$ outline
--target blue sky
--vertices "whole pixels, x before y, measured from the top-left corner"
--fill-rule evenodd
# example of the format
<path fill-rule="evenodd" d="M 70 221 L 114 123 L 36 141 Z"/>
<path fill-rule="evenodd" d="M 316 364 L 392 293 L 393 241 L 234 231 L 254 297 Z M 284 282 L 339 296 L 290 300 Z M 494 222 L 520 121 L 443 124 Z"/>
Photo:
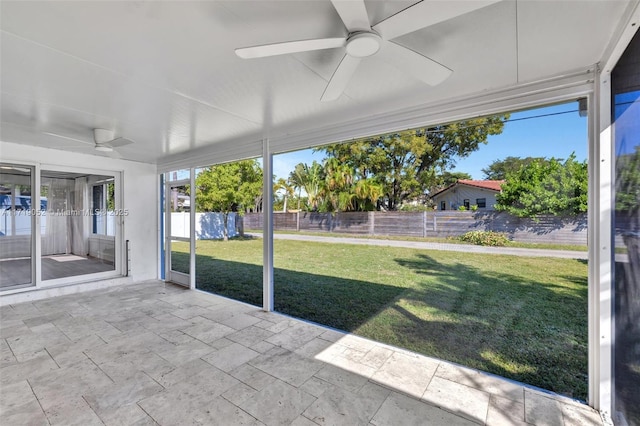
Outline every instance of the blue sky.
<path fill-rule="evenodd" d="M 640 91 L 636 91 L 616 95 L 615 100 L 615 108 L 616 126 L 615 130 L 616 142 L 616 154 L 621 155 L 633 153 L 640 145 Z"/>
<path fill-rule="evenodd" d="M 472 153 L 469 157 L 457 160 L 454 171 L 469 173 L 475 179 L 483 179 L 483 174 L 481 170 L 497 159 L 503 159 L 508 156 L 526 157 L 528 156 L 566 158 L 574 151 L 579 162 L 587 159 L 587 118 L 578 116 L 578 101 L 564 104 L 528 110 L 511 114 L 510 121 L 506 123 L 503 131 L 500 135 L 490 136 L 486 145 L 481 145 L 480 149 Z M 288 177 L 290 171 L 299 163 L 310 163 L 314 160 L 321 162 L 324 157 L 323 153 L 314 153 L 310 150 L 303 150 L 274 156 L 274 174 L 278 177 Z"/>

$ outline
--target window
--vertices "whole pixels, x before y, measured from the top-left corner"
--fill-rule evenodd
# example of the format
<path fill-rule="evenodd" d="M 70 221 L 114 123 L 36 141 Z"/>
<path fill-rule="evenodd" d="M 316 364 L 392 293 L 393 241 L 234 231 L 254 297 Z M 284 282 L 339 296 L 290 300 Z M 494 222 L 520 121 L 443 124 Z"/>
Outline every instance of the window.
<path fill-rule="evenodd" d="M 91 203 L 92 211 L 92 234 L 107 235 L 111 236 L 115 235 L 115 217 L 114 213 L 115 205 L 115 188 L 113 180 L 99 182 L 91 187 L 91 195 L 92 199 Z"/>
<path fill-rule="evenodd" d="M 470 200 L 468 199 L 464 199 L 463 202 L 464 207 L 468 210 L 470 209 Z"/>
<path fill-rule="evenodd" d="M 30 231 L 31 221 L 29 212 L 31 208 L 31 186 L 27 184 L 16 184 L 0 182 L 0 236 L 23 235 L 31 235 Z M 27 179 L 26 183 L 30 177 L 26 176 L 21 176 L 21 178 Z"/>
<path fill-rule="evenodd" d="M 446 203 L 445 201 L 441 201 L 440 204 L 440 210 L 446 210 Z"/>
<path fill-rule="evenodd" d="M 476 204 L 478 207 L 479 208 L 486 208 L 486 198 L 477 198 L 476 200 Z"/>

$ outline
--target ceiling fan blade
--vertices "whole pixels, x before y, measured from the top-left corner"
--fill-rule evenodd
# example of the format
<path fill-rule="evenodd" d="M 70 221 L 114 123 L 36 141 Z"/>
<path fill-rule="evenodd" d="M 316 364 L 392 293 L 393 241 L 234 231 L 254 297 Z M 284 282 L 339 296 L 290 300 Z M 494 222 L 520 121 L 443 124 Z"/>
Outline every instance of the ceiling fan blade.
<path fill-rule="evenodd" d="M 345 89 L 356 70 L 361 60 L 360 58 L 353 57 L 349 55 L 345 55 L 332 76 L 321 98 L 321 101 L 332 101 L 338 99 Z"/>
<path fill-rule="evenodd" d="M 391 65 L 414 76 L 418 79 L 432 86 L 434 86 L 444 81 L 451 75 L 453 71 L 441 64 L 414 51 L 392 42 L 386 42 L 379 52 L 379 57 Z"/>
<path fill-rule="evenodd" d="M 70 140 L 83 143 L 86 144 L 93 145 L 96 144 L 92 141 L 88 141 L 75 138 L 55 133 L 49 132 L 43 132 L 43 134 L 53 136 L 59 138 Z"/>
<path fill-rule="evenodd" d="M 493 4 L 502 0 L 477 0 L 455 1 L 437 1 L 423 0 L 393 15 L 378 23 L 372 27 L 383 39 L 389 40 L 409 33 L 453 18 Z"/>
<path fill-rule="evenodd" d="M 364 2 L 364 0 L 330 0 L 338 13 L 345 26 L 350 33 L 358 31 L 371 31 L 371 26 Z"/>
<path fill-rule="evenodd" d="M 309 51 L 335 48 L 344 47 L 346 40 L 343 36 L 342 38 L 331 38 L 304 40 L 286 42 L 241 48 L 235 49 L 236 55 L 244 59 L 249 59 Z"/>
<path fill-rule="evenodd" d="M 95 151 L 99 154 L 97 155 L 102 155 L 117 159 L 122 159 L 123 157 L 120 153 L 114 150 L 113 151 L 109 151 L 103 152 Z"/>
<path fill-rule="evenodd" d="M 115 148 L 116 147 L 120 147 L 135 143 L 134 142 L 134 141 L 125 138 L 119 137 L 108 142 L 108 145 Z"/>

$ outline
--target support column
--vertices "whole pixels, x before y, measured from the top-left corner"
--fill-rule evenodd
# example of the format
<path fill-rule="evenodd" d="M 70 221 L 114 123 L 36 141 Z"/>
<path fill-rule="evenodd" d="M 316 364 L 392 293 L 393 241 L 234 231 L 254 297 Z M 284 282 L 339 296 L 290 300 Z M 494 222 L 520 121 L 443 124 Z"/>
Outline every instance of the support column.
<path fill-rule="evenodd" d="M 274 291 L 273 268 L 273 170 L 273 156 L 270 152 L 268 139 L 263 139 L 263 146 L 263 233 L 263 311 L 273 311 L 274 307 Z"/>
<path fill-rule="evenodd" d="M 189 211 L 190 233 L 190 256 L 189 283 L 190 289 L 196 289 L 196 222 L 195 218 L 196 212 L 196 197 L 195 174 L 195 168 L 190 168 L 190 207 Z"/>
<path fill-rule="evenodd" d="M 610 101 L 611 93 L 610 74 L 601 74 L 598 70 L 594 84 L 594 92 L 589 97 L 589 204 L 588 212 L 589 280 L 588 292 L 589 326 L 589 404 L 595 408 L 601 410 L 605 416 L 610 417 L 612 413 L 612 391 L 613 387 L 612 352 L 612 242 L 611 234 L 612 216 L 612 158 L 613 146 L 611 124 Z"/>
<path fill-rule="evenodd" d="M 42 267 L 41 263 L 42 259 L 41 219 L 40 215 L 36 214 L 31 218 L 32 234 L 31 232 L 32 242 L 32 284 L 36 287 L 40 287 L 42 279 Z M 39 210 L 40 209 L 41 175 L 41 168 L 39 164 L 32 168 L 33 177 L 32 175 L 32 185 L 31 198 L 32 208 Z M 15 220 L 11 221 L 15 224 Z"/>

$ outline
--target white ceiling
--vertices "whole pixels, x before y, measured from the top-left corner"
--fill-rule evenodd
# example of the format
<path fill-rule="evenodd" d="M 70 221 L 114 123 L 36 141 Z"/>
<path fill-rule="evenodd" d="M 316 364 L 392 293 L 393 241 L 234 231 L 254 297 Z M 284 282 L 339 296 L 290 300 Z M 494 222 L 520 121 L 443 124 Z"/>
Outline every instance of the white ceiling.
<path fill-rule="evenodd" d="M 341 98 L 333 102 L 320 102 L 320 96 L 344 53 L 339 49 L 246 60 L 234 55 L 234 48 L 281 41 L 346 36 L 346 29 L 329 0 L 285 1 L 0 1 L 1 27 L 1 115 L 0 140 L 95 154 L 91 145 L 46 134 L 55 133 L 91 142 L 93 128 L 115 129 L 116 135 L 136 141 L 117 150 L 127 159 L 154 163 L 186 151 L 230 140 L 257 141 L 265 135 L 283 135 L 293 130 L 312 130 L 381 113 L 499 88 L 504 88 L 587 67 L 598 62 L 629 7 L 629 1 L 505 0 L 393 40 L 453 69 L 451 77 L 433 88 L 373 56 L 363 61 Z M 375 23 L 411 5 L 414 1 L 374 1 L 365 1 L 371 23 Z M 437 9 L 440 2 L 427 0 Z"/>

